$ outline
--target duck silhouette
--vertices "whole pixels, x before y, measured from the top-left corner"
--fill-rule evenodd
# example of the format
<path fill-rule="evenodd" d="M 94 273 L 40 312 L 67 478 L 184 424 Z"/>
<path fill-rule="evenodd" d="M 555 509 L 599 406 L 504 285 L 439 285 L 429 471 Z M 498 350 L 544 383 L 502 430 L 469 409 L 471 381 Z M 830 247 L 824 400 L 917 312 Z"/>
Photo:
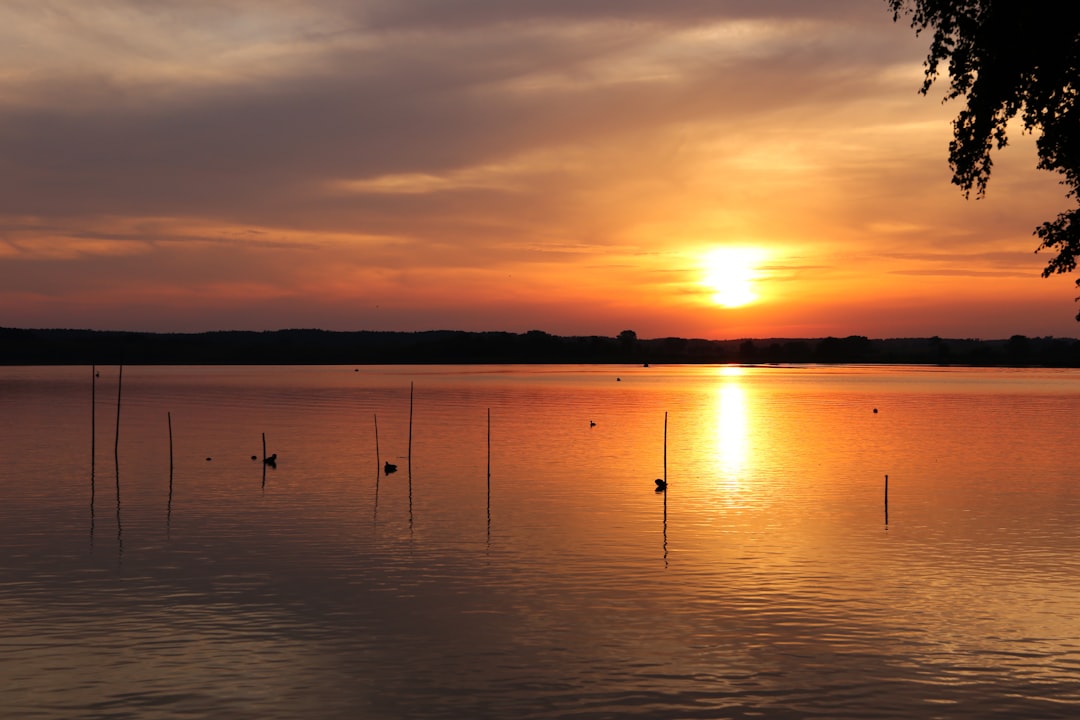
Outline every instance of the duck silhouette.
<path fill-rule="evenodd" d="M 272 468 L 276 468 L 276 461 L 277 455 L 275 453 L 265 458 L 264 459 L 264 464 Z"/>
<path fill-rule="evenodd" d="M 397 471 L 397 465 L 386 461 L 384 467 L 384 474 L 388 475 Z"/>
<path fill-rule="evenodd" d="M 667 482 L 662 479 L 655 479 L 656 487 L 656 492 L 662 492 L 666 491 L 667 486 Z"/>

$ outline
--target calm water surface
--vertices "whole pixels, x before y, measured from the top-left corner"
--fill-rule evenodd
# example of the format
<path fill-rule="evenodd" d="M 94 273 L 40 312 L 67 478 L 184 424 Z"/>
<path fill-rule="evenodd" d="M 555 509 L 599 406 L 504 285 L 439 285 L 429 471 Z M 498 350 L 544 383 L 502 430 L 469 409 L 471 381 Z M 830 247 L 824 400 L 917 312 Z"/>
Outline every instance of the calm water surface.
<path fill-rule="evenodd" d="M 1080 466 L 1074 446 L 1080 382 L 1079 371 L 932 368 L 926 367 L 126 367 L 117 439 L 117 367 L 101 367 L 95 384 L 89 368 L 0 368 L 0 716 L 15 718 L 522 718 L 1075 717 L 1080 711 Z M 277 468 L 261 464 L 263 432 Z M 667 473 L 670 489 L 657 495 L 653 480 Z M 387 477 L 379 468 L 387 459 L 400 469 Z M 410 456 L 410 382 L 414 388 Z"/>

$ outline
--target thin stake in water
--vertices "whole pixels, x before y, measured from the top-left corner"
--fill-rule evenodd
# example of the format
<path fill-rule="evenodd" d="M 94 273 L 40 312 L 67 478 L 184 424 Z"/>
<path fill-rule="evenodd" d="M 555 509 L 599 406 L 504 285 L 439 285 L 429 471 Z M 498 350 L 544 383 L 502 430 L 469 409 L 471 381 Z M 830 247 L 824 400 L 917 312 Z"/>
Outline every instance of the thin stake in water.
<path fill-rule="evenodd" d="M 173 436 L 171 418 L 171 412 L 167 412 L 167 416 L 169 437 L 169 456 L 170 462 L 169 485 L 167 509 L 167 534 L 169 530 L 171 522 L 171 506 L 173 495 L 174 465 L 174 455 Z"/>
<path fill-rule="evenodd" d="M 118 451 L 120 420 L 121 402 L 122 384 L 122 375 L 123 367 L 121 363 L 119 367 L 118 383 L 117 402 L 116 430 L 114 448 L 114 458 L 118 468 Z"/>
<path fill-rule="evenodd" d="M 92 440 L 91 449 L 91 479 L 90 518 L 90 536 L 91 548 L 93 545 L 94 528 L 95 518 L 95 499 L 96 491 L 95 470 L 96 448 L 96 379 L 97 375 L 96 366 L 92 364 L 92 374 L 91 429 Z"/>
<path fill-rule="evenodd" d="M 413 427 L 414 383 L 410 382 L 410 398 L 409 421 L 408 450 L 408 463 L 410 478 L 411 481 L 411 466 L 412 444 Z"/>
<path fill-rule="evenodd" d="M 376 458 L 376 479 L 374 505 L 373 519 L 373 523 L 377 525 L 378 503 L 379 499 L 380 479 L 382 472 L 382 466 L 379 445 L 377 414 L 373 414 L 375 434 Z"/>
<path fill-rule="evenodd" d="M 122 376 L 123 364 L 119 365 L 117 403 L 117 409 L 116 430 L 114 448 L 114 455 L 116 475 L 116 509 L 117 531 L 118 555 L 118 565 L 121 561 L 123 548 L 121 514 L 121 494 L 119 468 L 118 451 L 121 410 Z"/>
<path fill-rule="evenodd" d="M 887 527 L 888 523 L 888 485 L 889 479 L 886 473 L 884 484 L 884 502 L 885 524 Z"/>
<path fill-rule="evenodd" d="M 663 447 L 663 521 L 662 525 L 663 539 L 663 558 L 666 569 L 668 566 L 668 548 L 667 525 L 667 446 L 668 424 L 668 412 L 665 410 Z"/>
<path fill-rule="evenodd" d="M 413 421 L 414 393 L 414 383 L 410 381 L 410 397 L 409 420 L 408 445 L 408 454 L 407 458 L 408 466 L 408 492 L 409 522 L 410 542 L 412 541 L 413 525 L 413 492 L 411 463 L 412 449 Z"/>
<path fill-rule="evenodd" d="M 663 442 L 663 477 L 655 480 L 656 487 L 655 492 L 659 493 L 663 492 L 665 496 L 665 507 L 666 505 L 666 494 L 668 482 L 667 479 L 667 438 L 668 414 L 665 410 Z"/>
<path fill-rule="evenodd" d="M 487 408 L 487 540 L 490 545 L 491 523 L 491 413 L 490 408 Z"/>
<path fill-rule="evenodd" d="M 92 364 L 92 404 L 91 420 L 92 440 L 91 463 L 91 469 L 92 487 L 95 466 L 96 450 L 96 379 L 97 375 L 96 366 Z"/>
<path fill-rule="evenodd" d="M 170 478 L 170 493 L 171 489 L 174 467 L 174 453 L 173 436 L 171 418 L 171 411 L 167 413 L 169 440 Z"/>
<path fill-rule="evenodd" d="M 668 412 L 665 410 L 664 430 L 663 453 L 663 476 L 665 487 L 667 486 L 667 445 L 668 423 Z"/>

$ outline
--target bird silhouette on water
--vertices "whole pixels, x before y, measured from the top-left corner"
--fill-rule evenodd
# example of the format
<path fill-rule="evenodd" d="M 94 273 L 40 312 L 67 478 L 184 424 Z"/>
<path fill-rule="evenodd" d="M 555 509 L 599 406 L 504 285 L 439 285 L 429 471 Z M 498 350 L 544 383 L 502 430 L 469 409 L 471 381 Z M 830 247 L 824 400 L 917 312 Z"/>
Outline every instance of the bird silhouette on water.
<path fill-rule="evenodd" d="M 277 457 L 276 453 L 264 458 L 264 464 L 272 468 L 276 468 L 276 461 Z"/>
<path fill-rule="evenodd" d="M 656 486 L 656 492 L 662 492 L 666 491 L 667 487 L 667 482 L 664 480 L 659 478 L 655 480 Z"/>
<path fill-rule="evenodd" d="M 384 474 L 388 475 L 397 471 L 397 465 L 386 461 L 384 467 Z"/>

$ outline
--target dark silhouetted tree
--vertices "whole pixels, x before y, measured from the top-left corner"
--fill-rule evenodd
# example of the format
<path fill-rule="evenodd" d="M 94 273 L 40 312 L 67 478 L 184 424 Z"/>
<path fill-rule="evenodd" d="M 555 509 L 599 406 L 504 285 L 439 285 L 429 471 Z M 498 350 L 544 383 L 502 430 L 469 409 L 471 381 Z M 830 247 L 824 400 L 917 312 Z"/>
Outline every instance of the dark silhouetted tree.
<path fill-rule="evenodd" d="M 938 336 L 934 336 L 929 339 L 929 345 L 932 356 L 935 361 L 940 364 L 947 364 L 950 357 L 950 350 L 949 345 Z"/>
<path fill-rule="evenodd" d="M 635 356 L 638 343 L 636 332 L 628 329 L 619 333 L 617 340 L 622 349 L 624 359 L 629 360 Z"/>
<path fill-rule="evenodd" d="M 1031 0 L 887 0 L 895 20 L 907 16 L 917 34 L 930 29 L 933 35 L 925 65 L 925 78 L 921 91 L 924 95 L 938 78 L 941 65 L 947 62 L 949 83 L 946 99 L 965 98 L 966 104 L 954 121 L 954 135 L 948 151 L 954 181 L 967 194 L 984 195 L 992 166 L 991 151 L 1007 145 L 1006 124 L 1018 116 L 1025 131 L 1036 135 L 1039 168 L 1059 173 L 1070 197 L 1077 200 L 1080 187 L 1080 62 L 1080 23 L 1068 4 Z M 1057 252 L 1042 272 L 1043 276 L 1075 271 L 1080 253 L 1080 207 L 1076 207 L 1039 226 L 1034 233 L 1042 240 L 1039 248 Z"/>
<path fill-rule="evenodd" d="M 1009 338 L 1006 347 L 1007 362 L 1011 365 L 1025 365 L 1030 362 L 1031 346 L 1032 344 L 1028 337 L 1021 335 L 1014 335 Z"/>
<path fill-rule="evenodd" d="M 873 344 L 866 336 L 850 336 L 841 339 L 829 336 L 819 341 L 816 351 L 816 357 L 819 362 L 832 363 L 845 363 L 862 362 L 870 359 L 873 352 Z"/>

